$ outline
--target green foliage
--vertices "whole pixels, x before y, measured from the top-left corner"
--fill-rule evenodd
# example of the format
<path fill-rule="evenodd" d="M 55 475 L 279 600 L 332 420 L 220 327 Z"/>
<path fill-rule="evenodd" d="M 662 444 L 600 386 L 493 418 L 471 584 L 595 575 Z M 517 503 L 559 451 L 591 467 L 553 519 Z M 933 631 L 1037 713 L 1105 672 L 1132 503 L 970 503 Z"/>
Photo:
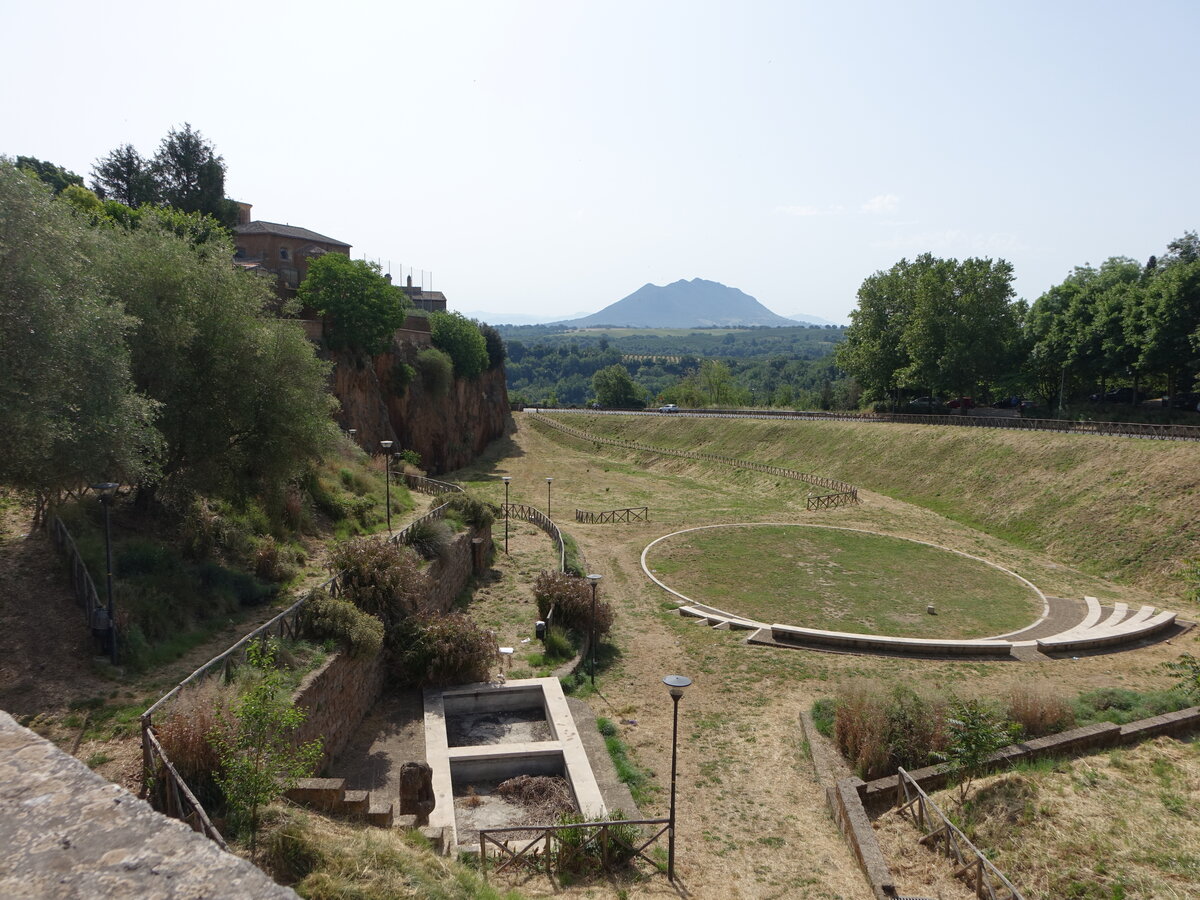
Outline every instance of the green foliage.
<path fill-rule="evenodd" d="M 457 313 L 434 312 L 429 315 L 433 345 L 450 356 L 456 376 L 463 378 L 476 378 L 490 365 L 487 343 L 477 324 Z"/>
<path fill-rule="evenodd" d="M 330 639 L 338 641 L 354 658 L 369 658 L 375 656 L 382 647 L 384 632 L 383 624 L 378 618 L 361 610 L 353 602 L 332 597 L 322 591 L 311 597 L 302 609 L 302 628 L 306 636 L 318 640 Z"/>
<path fill-rule="evenodd" d="M 416 369 L 411 365 L 397 358 L 393 364 L 390 375 L 390 391 L 397 396 L 403 396 L 416 374 Z"/>
<path fill-rule="evenodd" d="M 488 370 L 499 368 L 505 361 L 507 353 L 503 340 L 498 330 L 494 326 L 475 320 L 475 324 L 484 338 L 488 357 Z"/>
<path fill-rule="evenodd" d="M 331 325 L 327 332 L 327 342 L 332 349 L 357 351 L 371 356 L 382 353 L 392 345 L 394 332 L 404 324 L 408 302 L 403 292 L 384 277 L 378 264 L 364 260 L 352 260 L 341 253 L 328 253 L 310 261 L 307 274 L 298 292 L 301 303 L 331 317 Z"/>
<path fill-rule="evenodd" d="M 81 176 L 51 162 L 40 160 L 34 157 L 18 156 L 15 162 L 16 169 L 31 173 L 38 179 L 50 187 L 55 195 L 60 194 L 69 187 L 83 187 L 84 182 Z"/>
<path fill-rule="evenodd" d="M 973 779 L 985 771 L 991 757 L 1000 749 L 1019 739 L 1019 726 L 1005 720 L 1000 713 L 977 700 L 959 700 L 954 703 L 950 714 L 946 720 L 948 743 L 943 751 L 935 752 L 935 757 L 945 762 L 950 773 L 959 783 L 959 807 L 964 804 Z"/>
<path fill-rule="evenodd" d="M 449 528 L 445 522 L 439 519 L 424 519 L 415 522 L 405 530 L 403 538 L 406 545 L 412 548 L 426 560 L 442 559 L 448 551 L 453 537 Z"/>
<path fill-rule="evenodd" d="M 592 387 L 598 404 L 608 408 L 643 408 L 645 404 L 645 389 L 634 382 L 625 366 L 617 364 L 598 370 L 592 377 Z"/>
<path fill-rule="evenodd" d="M 1189 697 L 1183 690 L 1149 691 L 1141 692 L 1123 688 L 1102 688 L 1081 693 L 1072 704 L 1078 725 L 1085 725 L 1106 722 L 1122 724 L 1156 716 L 1186 708 L 1190 702 Z"/>
<path fill-rule="evenodd" d="M 415 360 L 415 369 L 420 376 L 425 389 L 435 398 L 447 396 L 453 381 L 454 369 L 450 357 L 444 352 L 435 348 L 428 348 L 419 352 Z"/>
<path fill-rule="evenodd" d="M 534 588 L 539 618 L 546 620 L 553 608 L 552 624 L 582 634 L 588 634 L 593 626 L 592 588 L 585 579 L 561 573 L 544 571 L 536 577 Z M 614 613 L 610 604 L 597 596 L 594 609 L 595 617 L 594 625 L 598 638 L 608 633 L 614 621 Z"/>
<path fill-rule="evenodd" d="M 200 213 L 211 216 L 230 228 L 236 223 L 237 210 L 235 205 L 226 200 L 224 184 L 226 168 L 222 157 L 216 154 L 214 146 L 189 124 L 185 122 L 181 130 L 171 129 L 161 142 L 158 150 L 149 167 L 155 190 L 155 202 L 189 213 Z"/>
<path fill-rule="evenodd" d="M 626 865 L 636 855 L 633 848 L 640 844 L 641 832 L 639 826 L 622 824 L 604 828 L 596 826 L 565 829 L 557 832 L 554 847 L 553 872 L 578 877 L 585 877 Z M 554 824 L 569 825 L 591 821 L 580 813 L 567 813 Z M 625 813 L 620 809 L 610 812 L 607 818 L 611 823 L 625 820 Z"/>
<path fill-rule="evenodd" d="M 547 661 L 564 660 L 571 659 L 575 652 L 575 647 L 564 629 L 556 625 L 547 629 L 544 641 L 544 657 Z"/>
<path fill-rule="evenodd" d="M 418 557 L 412 549 L 392 542 L 362 538 L 336 545 L 330 555 L 330 564 L 333 569 L 342 573 L 340 584 L 343 597 L 354 603 L 359 609 L 380 619 L 388 631 L 405 617 L 422 612 L 422 576 Z"/>
<path fill-rule="evenodd" d="M 831 698 L 824 698 L 816 700 L 812 705 L 811 713 L 814 724 L 818 732 L 829 739 L 833 737 L 837 706 L 836 701 Z"/>
<path fill-rule="evenodd" d="M 839 691 L 834 722 L 834 740 L 840 751 L 855 767 L 860 777 L 869 780 L 894 773 L 897 766 L 916 768 L 929 764 L 935 752 L 945 746 L 944 719 L 946 700 L 919 695 L 906 685 L 897 685 L 887 692 L 874 683 L 850 683 Z"/>
<path fill-rule="evenodd" d="M 460 520 L 466 525 L 476 528 L 484 528 L 493 524 L 496 514 L 495 509 L 490 505 L 468 494 L 456 492 L 442 495 L 439 499 L 447 504 L 449 514 L 454 516 Z"/>
<path fill-rule="evenodd" d="M 137 324 L 121 307 L 110 302 L 104 279 L 96 277 L 95 260 L 106 251 L 102 237 L 72 213 L 69 205 L 52 201 L 49 188 L 0 159 L 0 349 L 0 428 L 7 448 L 0 462 L 0 482 L 35 492 L 41 510 L 61 492 L 99 481 L 136 482 L 153 478 L 158 471 L 160 440 L 152 425 L 159 407 L 134 384 L 128 339 Z"/>
<path fill-rule="evenodd" d="M 312 774 L 321 757 L 321 741 L 317 740 L 294 746 L 293 735 L 304 719 L 304 711 L 295 707 L 284 687 L 282 675 L 275 667 L 276 645 L 274 641 L 252 642 L 248 648 L 248 659 L 255 676 L 232 706 L 232 718 L 226 718 L 209 735 L 222 764 L 216 780 L 223 792 L 235 823 L 250 829 L 251 855 L 255 855 L 260 808 L 281 796 L 299 780 Z"/>
<path fill-rule="evenodd" d="M 1189 653 L 1183 655 L 1176 661 L 1164 663 L 1164 668 L 1173 675 L 1177 682 L 1178 690 L 1200 703 L 1200 659 Z"/>
<path fill-rule="evenodd" d="M 570 534 L 560 531 L 564 545 L 565 556 L 564 569 L 566 573 L 582 578 L 585 574 L 582 555 L 577 542 Z"/>
<path fill-rule="evenodd" d="M 133 209 L 147 203 L 155 203 L 158 195 L 150 161 L 144 159 L 131 144 L 124 144 L 96 161 L 92 170 L 92 188 L 102 198 L 111 200 Z"/>
<path fill-rule="evenodd" d="M 399 622 L 389 632 L 389 645 L 394 663 L 391 673 L 399 683 L 421 686 L 446 685 L 487 681 L 493 665 L 498 657 L 498 643 L 494 633 L 483 628 L 470 618 L 458 612 L 445 615 L 413 615 Z"/>

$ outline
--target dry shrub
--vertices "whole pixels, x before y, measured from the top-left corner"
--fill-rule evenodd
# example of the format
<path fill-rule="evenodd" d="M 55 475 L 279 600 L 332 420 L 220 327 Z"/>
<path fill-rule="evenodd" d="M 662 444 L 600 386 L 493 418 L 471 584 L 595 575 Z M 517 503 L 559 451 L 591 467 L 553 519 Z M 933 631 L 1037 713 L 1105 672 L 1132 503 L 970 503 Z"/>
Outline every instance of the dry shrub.
<path fill-rule="evenodd" d="M 592 587 L 585 579 L 563 573 L 543 571 L 535 578 L 534 593 L 537 601 L 539 618 L 547 620 L 553 608 L 552 620 L 555 625 L 581 633 L 588 631 L 593 625 Z M 603 636 L 611 629 L 614 619 L 614 613 L 610 604 L 598 598 L 595 604 L 595 625 L 597 636 Z"/>
<path fill-rule="evenodd" d="M 861 777 L 868 780 L 894 774 L 898 766 L 908 769 L 920 768 L 933 762 L 933 752 L 942 750 L 947 744 L 945 721 L 949 702 L 946 698 L 922 695 L 905 685 L 897 685 L 888 690 L 875 682 L 852 682 L 839 692 L 834 722 L 834 740 L 840 751 L 855 767 Z"/>
<path fill-rule="evenodd" d="M 446 522 L 436 519 L 423 519 L 413 523 L 403 533 L 403 541 L 428 561 L 444 558 L 448 553 L 454 536 Z"/>
<path fill-rule="evenodd" d="M 531 824 L 550 824 L 559 820 L 562 816 L 577 812 L 570 784 L 561 776 L 538 776 L 522 775 L 500 782 L 495 791 L 506 800 L 522 807 L 526 810 L 525 822 Z"/>
<path fill-rule="evenodd" d="M 1033 686 L 1019 686 L 1013 687 L 1008 704 L 1008 718 L 1022 727 L 1024 737 L 1035 738 L 1057 733 L 1075 727 L 1075 715 L 1072 706 L 1060 696 L 1055 694 L 1045 685 Z"/>
<path fill-rule="evenodd" d="M 254 562 L 256 575 L 263 580 L 278 583 L 286 582 L 296 575 L 296 569 L 286 548 L 281 548 L 278 542 L 272 537 L 268 536 L 262 539 L 255 551 Z"/>
<path fill-rule="evenodd" d="M 338 544 L 331 553 L 330 565 L 334 570 L 342 572 L 341 587 L 343 596 L 365 612 L 378 617 L 388 629 L 407 615 L 423 612 L 424 580 L 417 554 L 410 548 L 387 541 L 363 538 Z"/>
<path fill-rule="evenodd" d="M 313 595 L 302 609 L 302 628 L 306 636 L 319 640 L 328 639 L 336 640 L 354 657 L 373 658 L 379 651 L 383 643 L 384 628 L 379 619 L 361 610 L 348 600 L 342 600 L 321 592 Z"/>
<path fill-rule="evenodd" d="M 222 721 L 233 722 L 231 707 L 234 693 L 218 681 L 210 679 L 193 688 L 185 689 L 174 703 L 169 716 L 154 729 L 166 755 L 203 805 L 207 806 L 221 797 L 214 776 L 220 765 L 219 756 L 209 737 L 223 728 Z"/>
<path fill-rule="evenodd" d="M 445 615 L 415 615 L 402 620 L 389 634 L 389 646 L 392 652 L 394 678 L 402 684 L 427 685 L 445 685 L 487 681 L 498 656 L 498 644 L 494 633 L 482 628 L 471 619 L 459 612 Z"/>

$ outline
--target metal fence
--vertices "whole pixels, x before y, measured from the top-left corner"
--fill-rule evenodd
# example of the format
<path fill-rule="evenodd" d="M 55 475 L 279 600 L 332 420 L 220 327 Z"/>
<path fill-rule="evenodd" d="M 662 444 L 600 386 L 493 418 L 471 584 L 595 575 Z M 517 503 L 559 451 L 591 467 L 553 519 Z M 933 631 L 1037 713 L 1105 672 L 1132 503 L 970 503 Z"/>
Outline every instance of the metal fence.
<path fill-rule="evenodd" d="M 908 814 L 925 834 L 919 841 L 923 844 L 941 845 L 944 852 L 958 864 L 954 875 L 972 884 L 977 897 L 993 900 L 1023 900 L 1022 895 L 996 868 L 976 846 L 959 830 L 903 768 L 898 768 L 897 801 L 899 814 Z"/>
<path fill-rule="evenodd" d="M 644 507 L 618 509 L 614 510 L 594 513 L 576 509 L 575 518 L 577 522 L 592 524 L 622 523 L 627 524 L 635 522 L 649 522 L 648 507 Z"/>

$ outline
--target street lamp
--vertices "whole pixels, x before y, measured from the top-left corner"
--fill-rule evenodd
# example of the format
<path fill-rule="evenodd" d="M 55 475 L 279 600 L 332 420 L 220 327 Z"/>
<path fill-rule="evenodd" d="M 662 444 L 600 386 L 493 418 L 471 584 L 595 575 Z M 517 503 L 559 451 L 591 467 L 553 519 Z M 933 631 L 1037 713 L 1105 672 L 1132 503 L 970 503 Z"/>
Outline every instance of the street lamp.
<path fill-rule="evenodd" d="M 348 434 L 352 442 L 354 442 L 357 431 L 355 428 L 348 428 Z"/>
<path fill-rule="evenodd" d="M 511 476 L 501 476 L 505 487 L 505 552 L 507 556 L 509 552 L 508 546 L 509 526 L 509 485 L 511 480 Z"/>
<path fill-rule="evenodd" d="M 108 623 L 108 638 L 111 662 L 116 665 L 118 657 L 118 653 L 114 613 L 113 591 L 112 584 L 112 566 L 110 512 L 110 506 L 119 484 L 110 482 L 92 485 L 93 489 L 97 491 L 105 512 L 106 564 L 107 615 Z"/>
<path fill-rule="evenodd" d="M 550 503 L 550 489 L 553 478 L 551 477 L 546 477 L 547 489 L 547 519 L 551 518 Z"/>
<path fill-rule="evenodd" d="M 678 708 L 679 702 L 685 688 L 692 684 L 692 680 L 686 676 L 678 675 L 669 675 L 663 678 L 663 683 L 668 685 L 674 708 L 673 720 L 671 785 L 668 866 L 668 875 L 669 881 L 674 882 L 674 872 L 676 805 L 677 746 L 678 732 Z"/>
<path fill-rule="evenodd" d="M 596 594 L 597 586 L 603 576 L 596 574 L 589 574 L 585 577 L 591 586 L 591 635 L 589 643 L 589 649 L 591 660 L 590 670 L 592 687 L 595 681 L 595 656 L 596 634 Z"/>
<path fill-rule="evenodd" d="M 394 441 L 388 440 L 381 440 L 380 443 L 384 451 L 386 504 L 387 524 L 389 535 L 391 532 L 390 507 L 390 455 L 387 451 L 392 447 Z"/>

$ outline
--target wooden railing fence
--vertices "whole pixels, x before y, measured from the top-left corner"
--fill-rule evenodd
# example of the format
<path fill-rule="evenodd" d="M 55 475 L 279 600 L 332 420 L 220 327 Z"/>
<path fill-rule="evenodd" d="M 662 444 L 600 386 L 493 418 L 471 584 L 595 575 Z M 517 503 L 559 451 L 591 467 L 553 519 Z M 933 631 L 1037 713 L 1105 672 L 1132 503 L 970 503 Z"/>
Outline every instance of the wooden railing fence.
<path fill-rule="evenodd" d="M 644 507 L 618 509 L 610 511 L 598 512 L 591 512 L 575 509 L 575 518 L 577 522 L 593 524 L 649 522 L 648 507 Z"/>
<path fill-rule="evenodd" d="M 857 499 L 857 487 L 846 482 L 789 469 L 784 467 L 744 460 L 722 454 L 654 447 L 636 442 L 596 435 L 564 424 L 540 413 L 527 413 L 531 418 L 581 440 L 663 455 L 718 462 L 735 467 L 752 470 L 801 481 L 838 492 L 852 494 L 855 503 Z"/>
<path fill-rule="evenodd" d="M 66 526 L 56 514 L 50 521 L 50 531 L 55 544 L 59 551 L 67 557 L 71 572 L 71 580 L 76 601 L 83 608 L 85 623 L 89 629 L 96 628 L 98 611 L 108 609 L 100 599 L 92 578 Z M 115 635 L 120 638 L 116 622 L 107 622 L 106 612 L 104 618 L 107 625 L 113 629 Z"/>
<path fill-rule="evenodd" d="M 560 552 L 560 572 L 566 572 L 566 545 L 561 531 L 555 523 L 542 511 L 530 505 L 509 503 L 501 506 L 502 511 L 514 518 L 518 518 L 529 522 L 542 530 L 558 543 Z"/>
<path fill-rule="evenodd" d="M 899 768 L 897 782 L 897 803 L 899 814 L 910 814 L 917 825 L 925 834 L 919 842 L 928 845 L 942 845 L 943 851 L 959 865 L 953 874 L 972 885 L 977 897 L 989 900 L 1024 900 L 1020 893 L 949 819 L 903 768 Z"/>
<path fill-rule="evenodd" d="M 811 496 L 807 498 L 806 507 L 808 511 L 835 508 L 858 502 L 857 491 L 852 492 L 841 492 L 824 495 Z"/>
<path fill-rule="evenodd" d="M 543 826 L 532 826 L 480 829 L 480 864 L 486 879 L 490 846 L 495 848 L 495 854 L 502 860 L 494 871 L 498 874 L 509 868 L 521 867 L 553 874 L 555 869 L 565 872 L 575 871 L 571 864 L 584 859 L 595 860 L 604 871 L 612 871 L 638 856 L 658 869 L 658 864 L 645 853 L 646 848 L 670 832 L 670 818 L 602 821 Z M 499 836 L 508 834 L 514 837 L 515 849 Z M 646 839 L 644 826 L 657 826 L 657 830 Z M 633 832 L 639 836 L 631 841 L 625 837 Z"/>
<path fill-rule="evenodd" d="M 143 761 L 143 789 L 156 809 L 181 820 L 225 847 L 225 842 L 169 759 L 157 738 L 154 726 L 154 715 L 162 711 L 189 685 L 198 684 L 219 670 L 223 678 L 228 680 L 237 666 L 243 664 L 250 644 L 259 639 L 271 636 L 294 638 L 299 637 L 303 607 L 314 596 L 324 591 L 335 597 L 341 594 L 343 573 L 337 572 L 319 586 L 309 590 L 289 607 L 241 638 L 236 643 L 195 670 L 141 714 Z M 403 543 L 409 530 L 421 523 L 443 517 L 448 504 L 442 503 L 412 522 L 388 539 L 395 543 Z M 405 474 L 405 478 L 417 479 L 422 486 L 415 489 L 437 495 L 464 490 L 461 486 Z"/>

